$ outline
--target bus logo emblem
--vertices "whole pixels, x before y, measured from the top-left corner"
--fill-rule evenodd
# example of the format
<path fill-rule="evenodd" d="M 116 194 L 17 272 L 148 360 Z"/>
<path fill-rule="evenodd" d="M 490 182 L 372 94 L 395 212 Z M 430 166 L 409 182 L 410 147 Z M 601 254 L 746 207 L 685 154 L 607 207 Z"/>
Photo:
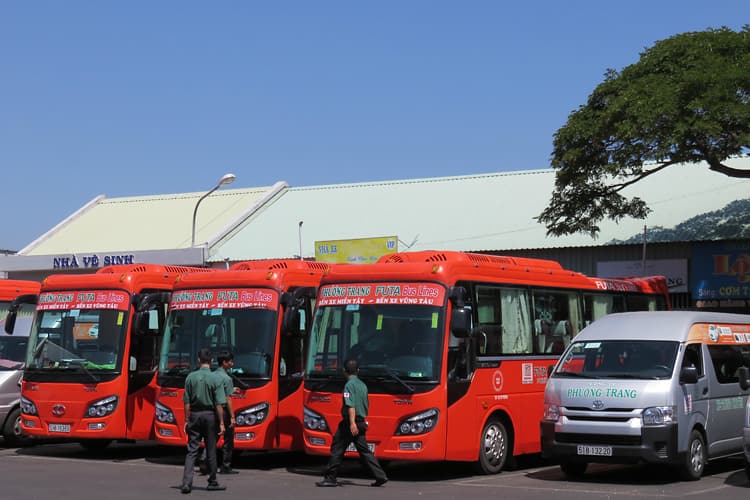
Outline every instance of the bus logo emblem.
<path fill-rule="evenodd" d="M 65 414 L 66 410 L 65 406 L 61 404 L 57 404 L 53 406 L 52 410 L 51 410 L 53 415 L 59 417 L 63 416 Z"/>

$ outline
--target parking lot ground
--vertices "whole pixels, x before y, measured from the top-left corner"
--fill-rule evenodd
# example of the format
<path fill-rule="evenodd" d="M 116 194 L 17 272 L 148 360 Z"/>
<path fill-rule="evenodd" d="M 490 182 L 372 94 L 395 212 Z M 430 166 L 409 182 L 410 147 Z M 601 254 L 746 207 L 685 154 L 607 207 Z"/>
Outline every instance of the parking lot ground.
<path fill-rule="evenodd" d="M 695 482 L 681 482 L 672 470 L 661 467 L 592 465 L 581 480 L 567 480 L 558 467 L 544 462 L 538 457 L 526 457 L 520 461 L 517 469 L 492 476 L 476 475 L 472 464 L 439 462 L 433 463 L 391 462 L 386 468 L 390 481 L 383 488 L 370 488 L 371 479 L 361 468 L 356 460 L 345 461 L 340 476 L 341 488 L 319 488 L 314 485 L 322 476 L 326 461 L 325 457 L 312 457 L 297 453 L 243 453 L 234 461 L 239 474 L 218 477 L 229 488 L 224 492 L 205 491 L 206 478 L 196 473 L 192 497 L 213 498 L 240 495 L 258 499 L 352 499 L 361 500 L 390 498 L 471 499 L 498 498 L 548 500 L 573 500 L 608 498 L 718 498 L 722 500 L 745 499 L 750 491 L 742 460 L 738 458 L 725 459 L 708 465 L 704 478 Z M 0 476 L 3 480 L 1 498 L 54 498 L 58 500 L 78 500 L 95 496 L 110 500 L 130 499 L 145 500 L 179 495 L 184 449 L 159 446 L 152 443 L 115 444 L 95 454 L 74 443 L 54 443 L 21 448 L 0 448 Z"/>

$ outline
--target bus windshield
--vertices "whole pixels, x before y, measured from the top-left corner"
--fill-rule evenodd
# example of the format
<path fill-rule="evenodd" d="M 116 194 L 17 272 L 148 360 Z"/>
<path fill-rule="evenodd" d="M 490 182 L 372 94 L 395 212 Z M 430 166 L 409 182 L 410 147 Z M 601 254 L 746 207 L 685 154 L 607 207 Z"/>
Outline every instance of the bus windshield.
<path fill-rule="evenodd" d="M 38 310 L 30 340 L 32 348 L 28 351 L 27 368 L 42 370 L 67 370 L 78 371 L 82 368 L 86 370 L 113 371 L 119 369 L 126 328 L 126 311 L 108 309 L 71 309 L 67 310 Z"/>
<path fill-rule="evenodd" d="M 319 307 L 314 318 L 307 361 L 307 376 L 312 378 L 319 377 L 342 376 L 343 363 L 350 358 L 358 359 L 361 375 L 394 379 L 399 382 L 406 380 L 437 381 L 439 377 L 443 342 L 444 320 L 443 306 L 429 305 L 379 304 L 345 304 Z"/>
<path fill-rule="evenodd" d="M 221 351 L 228 351 L 234 354 L 234 367 L 231 373 L 241 379 L 269 379 L 273 372 L 277 317 L 277 311 L 272 309 L 236 308 L 217 308 L 207 309 L 174 309 L 170 311 L 164 336 L 159 367 L 160 377 L 183 377 L 198 366 L 198 351 L 205 347 L 210 348 L 215 358 Z"/>
<path fill-rule="evenodd" d="M 584 342 L 574 342 L 565 353 L 553 374 L 556 377 L 610 378 L 661 379 L 670 377 L 674 367 L 679 343 L 671 341 L 586 341 Z"/>

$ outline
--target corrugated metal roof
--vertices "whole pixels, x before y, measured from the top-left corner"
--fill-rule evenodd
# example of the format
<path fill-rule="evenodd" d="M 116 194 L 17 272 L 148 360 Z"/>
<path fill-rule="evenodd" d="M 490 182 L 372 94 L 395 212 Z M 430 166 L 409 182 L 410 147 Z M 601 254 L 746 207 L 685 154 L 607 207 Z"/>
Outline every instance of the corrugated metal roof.
<path fill-rule="evenodd" d="M 731 201 L 750 197 L 750 180 L 733 178 L 709 171 L 705 164 L 671 166 L 630 186 L 623 191 L 624 196 L 640 196 L 653 210 L 646 220 L 603 221 L 598 239 L 582 234 L 552 238 L 546 236 L 546 229 L 534 219 L 548 204 L 554 185 L 554 171 L 550 169 L 385 182 L 359 183 L 291 188 L 256 212 L 252 217 L 209 248 L 209 261 L 294 257 L 300 252 L 299 222 L 304 221 L 301 228 L 303 257 L 314 256 L 314 241 L 349 239 L 397 235 L 400 241 L 399 250 L 420 250 L 433 249 L 471 251 L 603 245 L 614 239 L 623 240 L 642 232 L 644 225 L 670 228 L 693 216 L 722 208 Z M 750 169 L 750 157 L 728 161 L 734 167 Z"/>
<path fill-rule="evenodd" d="M 126 249 L 137 251 L 186 248 L 191 246 L 193 212 L 197 202 L 206 192 L 110 198 L 102 196 L 96 198 L 19 252 L 22 255 L 42 255 L 78 252 L 82 250 L 94 252 L 120 251 Z M 202 201 L 197 212 L 195 242 L 199 245 L 217 237 L 236 225 L 276 193 L 287 186 L 283 182 L 273 186 L 238 189 L 222 189 L 213 193 Z"/>

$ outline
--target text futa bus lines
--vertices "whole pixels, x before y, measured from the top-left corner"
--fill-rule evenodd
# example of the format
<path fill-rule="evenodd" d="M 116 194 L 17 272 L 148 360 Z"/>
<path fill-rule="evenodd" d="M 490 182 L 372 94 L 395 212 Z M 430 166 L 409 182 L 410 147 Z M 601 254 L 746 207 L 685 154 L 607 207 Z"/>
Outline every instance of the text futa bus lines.
<path fill-rule="evenodd" d="M 40 288 L 40 283 L 32 281 L 10 280 L 0 280 L 0 328 L 0 430 L 7 446 L 15 446 L 23 444 L 28 440 L 21 434 L 20 419 L 20 392 L 19 383 L 22 373 L 34 310 L 33 305 L 16 306 L 16 321 L 13 335 L 6 333 L 5 328 L 6 318 L 12 306 L 12 301 L 20 296 L 28 294 L 37 295 Z"/>
<path fill-rule="evenodd" d="M 159 367 L 158 384 L 160 388 L 155 423 L 157 440 L 162 444 L 185 446 L 183 391 L 186 375 L 197 367 L 198 351 L 204 347 L 210 348 L 215 358 L 223 350 L 234 354 L 234 367 L 230 375 L 234 380 L 233 409 L 236 417 L 235 450 L 302 449 L 302 380 L 305 347 L 318 283 L 330 264 L 291 260 L 239 262 L 228 270 L 202 275 L 184 275 L 177 281 L 171 300 Z"/>
<path fill-rule="evenodd" d="M 36 312 L 31 332 L 22 383 L 21 416 L 23 433 L 32 436 L 74 440 L 89 448 L 105 446 L 113 440 L 152 440 L 156 393 L 156 370 L 169 293 L 178 274 L 194 268 L 139 264 L 102 268 L 97 273 L 78 275 L 51 275 L 44 280 L 36 302 Z"/>
<path fill-rule="evenodd" d="M 388 255 L 371 265 L 334 268 L 321 282 L 311 334 L 304 386 L 305 451 L 311 454 L 328 455 L 333 434 L 341 418 L 340 413 L 344 361 L 351 357 L 359 359 L 361 378 L 367 383 L 370 395 L 368 442 L 378 458 L 400 460 L 449 460 L 477 462 L 484 473 L 498 473 L 512 456 L 540 452 L 539 423 L 543 413 L 543 393 L 549 368 L 579 330 L 592 321 L 610 312 L 668 309 L 667 281 L 662 277 L 635 279 L 599 279 L 568 271 L 552 261 L 451 252 L 424 251 Z"/>

